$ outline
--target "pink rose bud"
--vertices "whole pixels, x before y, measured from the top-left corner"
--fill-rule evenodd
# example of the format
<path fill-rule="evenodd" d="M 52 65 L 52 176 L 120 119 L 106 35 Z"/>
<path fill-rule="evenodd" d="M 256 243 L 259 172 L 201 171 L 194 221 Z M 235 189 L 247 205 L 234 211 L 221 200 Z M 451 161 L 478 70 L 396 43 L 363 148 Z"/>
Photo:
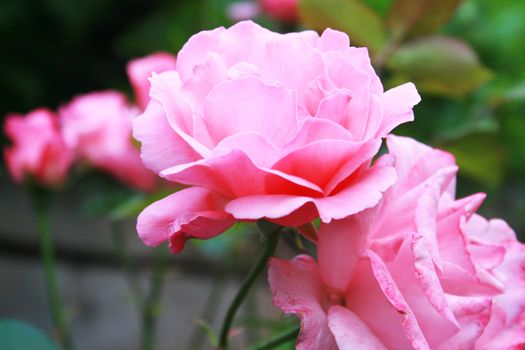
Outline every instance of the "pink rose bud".
<path fill-rule="evenodd" d="M 285 34 L 274 33 L 247 20 L 227 29 L 220 28 L 195 34 L 178 53 L 176 70 L 153 75 L 151 79 L 150 102 L 143 114 L 134 120 L 133 134 L 142 144 L 141 152 L 145 164 L 167 180 L 186 185 L 203 187 L 222 196 L 221 204 L 214 207 L 239 220 L 257 220 L 262 218 L 287 226 L 301 226 L 319 216 L 323 222 L 340 219 L 376 205 L 385 191 L 394 184 L 397 177 L 392 163 L 373 163 L 383 139 L 396 125 L 413 120 L 412 107 L 421 100 L 413 84 L 408 83 L 385 91 L 371 64 L 367 49 L 350 47 L 348 35 L 328 29 L 320 36 L 313 31 Z M 139 234 L 151 236 L 150 228 L 164 241 L 178 232 L 161 230 L 154 223 L 157 206 L 139 219 Z M 164 202 L 163 212 L 173 213 L 171 220 L 177 222 L 186 216 L 184 209 L 189 203 L 182 198 Z"/>
<path fill-rule="evenodd" d="M 149 79 L 153 73 L 160 73 L 169 70 L 175 69 L 176 61 L 176 57 L 166 52 L 157 52 L 144 57 L 131 60 L 127 65 L 127 70 L 128 78 L 133 88 L 135 95 L 137 104 L 141 110 L 144 110 L 149 100 L 149 96 L 150 84 Z"/>
<path fill-rule="evenodd" d="M 263 11 L 267 13 L 271 16 L 277 19 L 288 22 L 296 22 L 298 19 L 298 0 L 258 0 L 259 3 Z"/>
<path fill-rule="evenodd" d="M 115 91 L 104 91 L 91 93 L 74 98 L 70 103 L 60 108 L 59 114 L 63 127 L 64 137 L 67 143 L 75 152 L 77 156 L 95 167 L 107 172 L 127 185 L 143 190 L 152 190 L 155 185 L 156 175 L 144 167 L 140 158 L 139 151 L 132 142 L 131 133 L 131 126 L 133 118 L 139 113 L 138 109 L 128 103 L 124 95 Z"/>
<path fill-rule="evenodd" d="M 5 133 L 13 144 L 4 150 L 8 170 L 16 182 L 23 182 L 29 178 L 39 184 L 45 186 L 57 186 L 65 181 L 72 162 L 72 154 L 62 138 L 58 125 L 58 120 L 55 114 L 49 110 L 41 108 L 33 111 L 24 116 L 13 114 L 6 116 L 4 127 Z"/>

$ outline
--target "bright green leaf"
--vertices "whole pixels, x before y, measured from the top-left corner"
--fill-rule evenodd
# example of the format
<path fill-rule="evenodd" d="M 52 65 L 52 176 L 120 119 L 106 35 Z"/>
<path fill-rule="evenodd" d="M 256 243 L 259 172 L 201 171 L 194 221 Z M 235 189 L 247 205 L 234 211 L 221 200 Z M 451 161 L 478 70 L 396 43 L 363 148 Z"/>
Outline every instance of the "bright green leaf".
<path fill-rule="evenodd" d="M 461 1 L 462 0 L 396 0 L 392 6 L 387 21 L 389 27 L 395 32 L 399 32 L 404 35 L 415 34 L 425 34 L 430 33 L 438 29 L 447 22 L 454 12 Z"/>
<path fill-rule="evenodd" d="M 2 349 L 11 350 L 59 350 L 59 347 L 52 342 L 43 332 L 25 323 L 13 320 L 0 320 L 0 343 Z"/>
<path fill-rule="evenodd" d="M 489 134 L 473 134 L 459 140 L 446 144 L 440 145 L 440 148 L 446 149 L 456 157 L 456 160 L 462 174 L 475 179 L 487 185 L 495 187 L 501 183 L 504 173 L 506 158 L 506 152 L 503 146 L 498 140 L 495 135 Z"/>
<path fill-rule="evenodd" d="M 387 65 L 397 76 L 397 80 L 413 81 L 420 91 L 448 96 L 462 96 L 478 88 L 491 77 L 491 72 L 481 64 L 475 52 L 465 43 L 459 40 L 447 37 L 432 37 L 408 43 L 400 47 L 388 60 Z"/>
<path fill-rule="evenodd" d="M 337 29 L 345 32 L 350 36 L 351 42 L 355 45 L 367 46 L 373 52 L 378 52 L 384 45 L 386 38 L 384 26 L 381 17 L 369 7 L 359 0 L 299 0 L 300 14 L 302 23 L 311 28 L 321 31 L 327 28 Z"/>

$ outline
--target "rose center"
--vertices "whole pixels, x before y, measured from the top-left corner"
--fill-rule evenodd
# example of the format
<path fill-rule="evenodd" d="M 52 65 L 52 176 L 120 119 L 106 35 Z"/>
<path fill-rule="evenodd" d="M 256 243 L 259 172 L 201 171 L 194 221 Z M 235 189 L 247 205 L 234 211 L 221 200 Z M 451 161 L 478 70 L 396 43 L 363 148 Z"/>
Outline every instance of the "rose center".
<path fill-rule="evenodd" d="M 345 300 L 344 296 L 336 292 L 330 292 L 328 295 L 328 301 L 330 305 L 343 305 L 344 307 L 345 301 Z"/>

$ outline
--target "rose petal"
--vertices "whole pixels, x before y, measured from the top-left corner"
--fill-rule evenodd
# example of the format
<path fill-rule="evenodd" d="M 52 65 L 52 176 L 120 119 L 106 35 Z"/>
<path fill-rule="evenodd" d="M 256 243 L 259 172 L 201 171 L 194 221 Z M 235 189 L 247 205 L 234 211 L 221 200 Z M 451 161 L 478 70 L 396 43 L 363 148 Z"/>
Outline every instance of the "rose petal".
<path fill-rule="evenodd" d="M 475 343 L 483 332 L 490 318 L 492 302 L 490 297 L 467 297 L 448 295 L 447 298 L 456 318 L 459 322 L 461 330 L 455 335 L 437 348 L 438 350 L 461 349 L 476 349 Z"/>
<path fill-rule="evenodd" d="M 353 279 L 346 292 L 346 307 L 356 314 L 381 341 L 389 349 L 405 349 L 430 350 L 428 344 L 411 309 L 406 302 L 381 258 L 368 250 L 366 254 L 359 262 Z"/>
<path fill-rule="evenodd" d="M 201 156 L 185 141 L 176 133 L 171 128 L 165 117 L 162 107 L 157 101 L 152 101 L 147 107 L 143 114 L 134 119 L 133 124 L 133 136 L 142 143 L 141 152 L 141 158 L 146 166 L 156 172 L 159 172 L 167 168 L 177 165 L 195 161 Z"/>
<path fill-rule="evenodd" d="M 321 36 L 318 41 L 317 46 L 319 50 L 327 52 L 328 51 L 341 51 L 347 49 L 350 45 L 350 40 L 347 34 L 343 32 L 327 28 L 323 32 Z"/>
<path fill-rule="evenodd" d="M 326 315 L 322 306 L 326 297 L 323 285 L 320 280 L 318 270 L 312 257 L 301 255 L 290 261 L 272 258 L 269 265 L 268 279 L 273 296 L 273 303 L 287 314 L 294 314 L 301 319 L 301 330 L 297 340 L 296 348 L 300 350 L 320 349 L 337 350 L 337 346 L 327 324 Z"/>
<path fill-rule="evenodd" d="M 346 188 L 328 197 L 308 197 L 297 195 L 258 195 L 246 196 L 232 200 L 226 205 L 226 210 L 239 220 L 256 220 L 260 218 L 278 219 L 291 214 L 304 206 L 314 204 L 322 221 L 327 223 L 334 219 L 341 219 L 376 205 L 381 198 L 382 193 L 396 181 L 395 173 L 391 167 L 381 167 L 375 166 L 361 173 L 358 179 Z M 293 222 L 293 226 L 299 226 L 308 222 L 313 218 L 309 216 L 300 221 Z"/>
<path fill-rule="evenodd" d="M 415 120 L 412 108 L 421 101 L 421 99 L 413 83 L 407 83 L 393 88 L 387 91 L 382 95 L 383 115 L 383 122 L 377 134 L 378 137 L 384 137 L 396 127 L 400 124 Z"/>
<path fill-rule="evenodd" d="M 410 307 L 424 335 L 430 346 L 438 346 L 459 331 L 459 327 L 448 305 L 437 274 L 429 254 L 420 236 L 414 235 L 403 243 L 396 259 L 388 264 L 388 270 L 396 284 L 403 298 Z"/>
<path fill-rule="evenodd" d="M 296 107 L 295 94 L 291 91 L 275 85 L 266 84 L 256 77 L 247 77 L 228 81 L 218 85 L 209 93 L 204 102 L 204 120 L 213 141 L 217 143 L 226 137 L 235 133 L 252 131 L 259 133 L 265 137 L 276 147 L 280 147 L 290 140 L 298 130 L 298 126 L 296 118 Z"/>
<path fill-rule="evenodd" d="M 369 144 L 354 142 L 331 140 L 323 140 L 308 144 L 288 154 L 280 159 L 272 168 L 288 174 L 296 176 L 316 184 L 328 194 L 335 188 L 337 184 L 349 176 L 376 153 L 379 147 L 379 143 Z"/>
<path fill-rule="evenodd" d="M 190 238 L 208 239 L 216 236 L 235 223 L 234 219 L 223 210 L 227 199 L 209 190 L 197 187 L 191 187 L 177 192 L 152 204 L 142 211 L 138 217 L 137 224 L 137 231 L 140 237 L 147 245 L 156 246 L 169 239 L 172 251 L 176 253 L 182 250 L 186 241 Z"/>
<path fill-rule="evenodd" d="M 174 132 L 181 138 L 196 152 L 203 157 L 209 156 L 210 151 L 210 141 L 208 137 L 204 137 L 197 139 L 195 135 L 208 136 L 207 133 L 203 133 L 202 130 L 196 130 L 195 126 L 202 128 L 197 119 L 201 117 L 194 113 L 188 100 L 185 99 L 184 95 L 180 93 L 181 81 L 177 71 L 167 71 L 160 74 L 154 74 L 150 79 L 151 84 L 150 95 L 151 99 L 158 101 L 162 107 L 163 113 L 171 128 L 169 131 Z"/>
<path fill-rule="evenodd" d="M 207 187 L 230 197 L 239 197 L 257 195 L 265 193 L 274 193 L 315 195 L 322 193 L 317 185 L 311 183 L 306 180 L 274 170 L 257 167 L 243 151 L 233 150 L 227 154 L 166 169 L 159 174 L 171 181 L 175 181 L 183 184 Z"/>
<path fill-rule="evenodd" d="M 131 60 L 127 65 L 127 72 L 128 78 L 134 90 L 137 103 L 140 109 L 144 110 L 149 102 L 149 93 L 150 87 L 149 78 L 153 72 L 158 73 L 169 70 L 175 69 L 176 61 L 175 56 L 165 52 L 157 52 L 141 58 Z"/>
<path fill-rule="evenodd" d="M 385 350 L 387 349 L 362 320 L 350 310 L 338 305 L 333 305 L 328 312 L 328 324 L 330 329 L 336 340 L 339 350 L 353 350 L 357 349 L 362 350 Z"/>
<path fill-rule="evenodd" d="M 335 220 L 328 224 L 321 224 L 319 235 L 317 250 L 319 270 L 323 281 L 329 288 L 340 291 L 345 291 L 354 273 L 356 265 L 365 247 L 370 224 L 370 217 L 366 211 L 355 215 L 350 216 L 341 220 Z"/>
<path fill-rule="evenodd" d="M 194 66 L 205 62 L 208 58 L 209 53 L 213 52 L 221 56 L 228 67 L 238 62 L 243 61 L 261 66 L 265 53 L 267 41 L 278 35 L 266 29 L 251 21 L 244 21 L 236 24 L 226 30 L 223 26 L 213 30 L 203 31 L 192 36 L 179 52 L 177 56 L 177 70 L 180 74 L 183 80 L 188 79 L 192 74 Z"/>
<path fill-rule="evenodd" d="M 300 102 L 304 101 L 304 92 L 311 81 L 315 79 L 319 73 L 324 71 L 324 64 L 320 52 L 316 50 L 301 36 L 285 36 L 274 39 L 268 42 L 266 49 L 262 67 L 261 76 L 267 81 L 278 81 L 285 87 L 297 91 L 297 97 Z M 288 58 L 283 61 L 283 57 Z"/>

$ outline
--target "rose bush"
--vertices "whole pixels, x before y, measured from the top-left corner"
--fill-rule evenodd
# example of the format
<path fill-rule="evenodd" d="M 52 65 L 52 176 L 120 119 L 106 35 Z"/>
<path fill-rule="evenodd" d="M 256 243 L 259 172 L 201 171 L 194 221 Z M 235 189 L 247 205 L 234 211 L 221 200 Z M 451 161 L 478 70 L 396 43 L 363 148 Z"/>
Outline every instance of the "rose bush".
<path fill-rule="evenodd" d="M 525 249 L 508 226 L 501 220 L 488 221 L 474 213 L 485 196 L 479 194 L 458 200 L 454 199 L 455 165 L 451 155 L 418 143 L 410 139 L 390 136 L 388 142 L 390 153 L 394 160 L 399 179 L 376 207 L 344 219 L 322 225 L 319 235 L 317 264 L 310 256 L 300 256 L 290 262 L 274 258 L 270 264 L 269 279 L 275 304 L 285 312 L 298 315 L 302 320 L 301 333 L 297 341 L 297 349 L 517 349 L 525 343 L 525 296 L 518 291 L 524 287 Z"/>
<path fill-rule="evenodd" d="M 366 49 L 350 47 L 346 34 L 328 29 L 320 36 L 312 31 L 282 35 L 267 30 L 251 22 L 241 22 L 227 29 L 222 28 L 202 32 L 192 37 L 178 54 L 176 70 L 154 75 L 151 79 L 150 101 L 144 113 L 134 121 L 134 135 L 142 144 L 142 159 L 148 167 L 170 181 L 204 188 L 223 198 L 213 210 L 226 212 L 228 220 L 254 220 L 265 218 L 276 223 L 293 226 L 302 225 L 317 217 L 326 222 L 360 212 L 377 204 L 383 192 L 395 182 L 396 176 L 392 165 L 379 161 L 372 165 L 371 161 L 378 151 L 383 137 L 399 124 L 413 119 L 412 107 L 421 99 L 412 84 L 405 84 L 385 92 L 373 69 Z M 158 211 L 172 214 L 171 223 L 188 220 L 184 209 L 192 195 L 184 190 L 170 200 L 162 201 L 139 215 L 138 230 L 141 237 L 147 244 L 156 244 L 169 238 L 201 236 L 206 232 L 218 232 L 212 223 L 195 231 L 176 231 L 177 223 L 160 230 L 155 222 Z M 190 216 L 199 217 L 194 211 Z"/>
<path fill-rule="evenodd" d="M 4 129 L 5 133 L 12 143 L 11 147 L 6 147 L 4 151 L 7 167 L 13 179 L 17 182 L 22 182 L 29 177 L 38 184 L 46 186 L 57 186 L 64 182 L 67 176 L 73 160 L 72 154 L 63 139 L 59 128 L 57 116 L 52 112 L 41 107 L 29 113 L 25 116 L 13 114 L 7 116 L 4 123 Z"/>

